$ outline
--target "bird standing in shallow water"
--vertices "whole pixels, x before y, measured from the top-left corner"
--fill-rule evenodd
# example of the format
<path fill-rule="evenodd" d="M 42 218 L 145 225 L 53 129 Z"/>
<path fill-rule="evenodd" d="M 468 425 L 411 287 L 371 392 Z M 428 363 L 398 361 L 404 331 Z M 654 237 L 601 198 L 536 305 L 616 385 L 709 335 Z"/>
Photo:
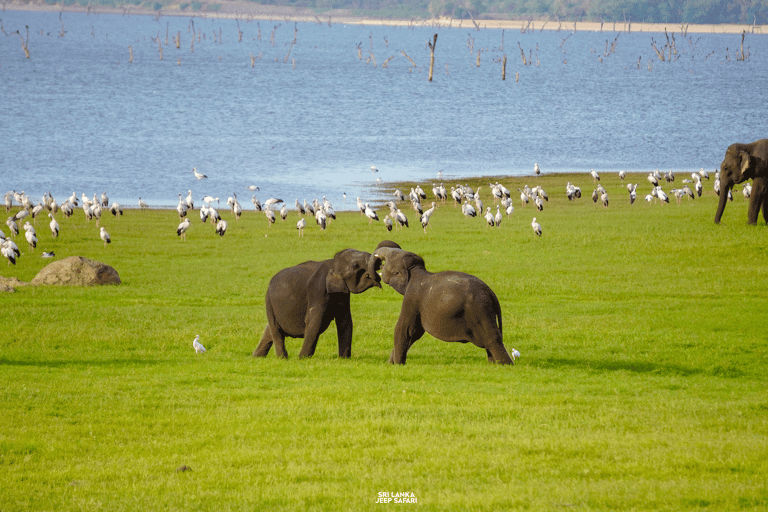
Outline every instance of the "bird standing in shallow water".
<path fill-rule="evenodd" d="M 192 171 L 197 179 L 200 180 L 202 180 L 208 178 L 207 175 L 201 173 L 197 171 L 196 167 L 193 167 Z"/>
<path fill-rule="evenodd" d="M 192 344 L 194 349 L 196 353 L 205 353 L 206 351 L 205 347 L 200 343 L 199 342 L 200 336 L 196 335 L 195 339 L 194 339 Z"/>

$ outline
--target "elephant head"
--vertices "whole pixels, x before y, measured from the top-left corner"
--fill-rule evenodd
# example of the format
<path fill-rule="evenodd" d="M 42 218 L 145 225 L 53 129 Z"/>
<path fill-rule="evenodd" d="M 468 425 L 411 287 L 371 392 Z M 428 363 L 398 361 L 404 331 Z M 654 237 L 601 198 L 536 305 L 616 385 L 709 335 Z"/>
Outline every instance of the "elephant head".
<path fill-rule="evenodd" d="M 728 193 L 735 184 L 739 184 L 749 179 L 760 179 L 761 182 L 768 177 L 768 139 L 763 139 L 749 144 L 732 144 L 727 148 L 724 159 L 720 166 L 720 192 L 718 205 L 715 217 L 715 223 L 719 223 L 726 205 Z M 757 204 L 758 198 L 750 208 L 749 219 L 750 223 L 756 223 L 757 213 L 762 205 Z"/>
<path fill-rule="evenodd" d="M 379 244 L 374 252 L 374 257 L 378 261 L 377 265 L 380 267 L 383 260 L 385 263 L 382 273 L 382 280 L 402 295 L 405 295 L 406 290 L 414 270 L 418 268 L 425 269 L 425 262 L 419 255 L 402 250 L 399 245 L 391 241 L 384 241 Z"/>
<path fill-rule="evenodd" d="M 375 286 L 381 288 L 381 279 L 375 270 L 376 258 L 369 253 L 350 249 L 346 249 L 337 253 L 334 257 L 326 277 L 326 292 L 331 293 L 352 293 L 359 294 Z"/>

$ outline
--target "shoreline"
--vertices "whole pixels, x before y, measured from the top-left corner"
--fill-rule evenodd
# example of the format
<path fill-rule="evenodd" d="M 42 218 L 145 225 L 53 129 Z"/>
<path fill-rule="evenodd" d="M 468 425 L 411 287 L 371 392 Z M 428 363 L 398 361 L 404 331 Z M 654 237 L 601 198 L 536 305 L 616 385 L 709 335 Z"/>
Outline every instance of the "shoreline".
<path fill-rule="evenodd" d="M 182 11 L 178 5 L 157 11 L 130 6 L 123 8 L 112 8 L 104 6 L 52 5 L 45 3 L 3 3 L 3 10 L 38 12 L 71 12 L 75 13 L 156 16 L 194 17 L 211 19 L 266 20 L 283 20 L 287 22 L 295 22 L 325 24 L 369 25 L 384 26 L 450 28 L 477 30 L 490 29 L 518 30 L 522 32 L 543 30 L 577 32 L 652 32 L 663 33 L 667 31 L 687 33 L 736 34 L 744 32 L 752 34 L 768 33 L 764 25 L 656 23 L 624 22 L 543 21 L 539 20 L 499 20 L 491 19 L 471 20 L 443 17 L 428 19 L 379 18 L 354 15 L 346 10 L 332 10 L 322 13 L 306 9 L 232 2 L 228 4 L 219 4 L 220 11 Z"/>

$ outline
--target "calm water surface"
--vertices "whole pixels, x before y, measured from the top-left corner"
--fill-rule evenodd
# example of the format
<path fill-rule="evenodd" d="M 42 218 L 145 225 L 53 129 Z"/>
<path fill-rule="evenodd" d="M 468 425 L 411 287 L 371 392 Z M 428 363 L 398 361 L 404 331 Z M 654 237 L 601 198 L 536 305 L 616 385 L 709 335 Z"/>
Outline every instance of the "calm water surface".
<path fill-rule="evenodd" d="M 661 62 L 652 48 L 652 39 L 660 49 L 667 43 L 664 34 L 548 31 L 438 29 L 434 82 L 427 82 L 429 51 L 426 44 L 436 29 L 304 24 L 283 21 L 240 21 L 241 41 L 236 20 L 79 14 L 7 11 L 0 13 L 4 32 L 0 37 L 0 189 L 25 191 L 36 199 L 49 190 L 55 197 L 106 192 L 112 199 L 133 207 L 140 196 L 152 205 L 176 205 L 179 193 L 225 197 L 235 192 L 247 208 L 248 184 L 261 187 L 256 196 L 262 201 L 273 195 L 292 201 L 325 196 L 343 210 L 342 192 L 351 197 L 346 208 L 354 208 L 355 195 L 371 201 L 391 190 L 376 186 L 375 179 L 433 182 L 441 169 L 447 186 L 457 177 L 530 174 L 536 161 L 545 172 L 630 171 L 715 169 L 728 145 L 768 137 L 768 36 L 748 34 L 745 42 L 750 54 L 746 62 L 736 61 L 741 35 L 674 34 L 678 58 Z M 25 59 L 16 30 L 24 34 L 28 24 L 30 59 Z M 202 182 L 193 178 L 192 166 L 210 177 Z M 506 82 L 501 80 L 501 57 L 507 54 Z M 523 66 L 519 48 L 534 62 Z M 615 52 L 605 51 L 616 38 Z M 417 62 L 414 69 L 402 50 Z M 192 24 L 197 35 L 192 52 Z M 172 42 L 179 32 L 180 49 Z"/>

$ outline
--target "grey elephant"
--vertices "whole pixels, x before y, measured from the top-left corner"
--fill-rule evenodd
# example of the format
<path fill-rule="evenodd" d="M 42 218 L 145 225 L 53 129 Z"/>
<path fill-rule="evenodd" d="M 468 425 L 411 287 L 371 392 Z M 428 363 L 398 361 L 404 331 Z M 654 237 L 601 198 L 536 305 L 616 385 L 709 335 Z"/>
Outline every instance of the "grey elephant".
<path fill-rule="evenodd" d="M 305 338 L 299 357 L 310 357 L 314 354 L 319 336 L 329 327 L 331 320 L 336 322 L 339 357 L 347 358 L 351 356 L 353 325 L 350 307 L 350 293 L 361 293 L 375 286 L 381 288 L 380 279 L 374 268 L 377 260 L 369 253 L 350 249 L 339 251 L 332 259 L 321 261 L 309 261 L 279 271 L 270 281 L 265 300 L 268 323 L 258 346 L 253 353 L 253 357 L 265 357 L 274 343 L 277 357 L 286 358 L 285 337 Z"/>
<path fill-rule="evenodd" d="M 747 144 L 733 144 L 728 147 L 720 167 L 720 196 L 714 222 L 719 224 L 727 202 L 728 191 L 732 189 L 733 185 L 741 183 L 749 179 L 753 180 L 753 186 L 748 209 L 748 224 L 756 224 L 759 213 L 762 210 L 764 220 L 768 223 L 768 139 L 763 139 Z"/>
<path fill-rule="evenodd" d="M 374 257 L 383 261 L 382 280 L 403 296 L 402 308 L 394 331 L 394 345 L 389 362 L 396 364 L 405 364 L 408 350 L 426 332 L 438 339 L 449 342 L 472 343 L 486 350 L 488 361 L 503 364 L 515 364 L 503 343 L 501 309 L 497 297 L 488 285 L 478 278 L 462 272 L 448 271 L 433 273 L 426 270 L 424 260 L 417 254 L 402 250 L 396 242 L 384 241 L 374 250 Z"/>

